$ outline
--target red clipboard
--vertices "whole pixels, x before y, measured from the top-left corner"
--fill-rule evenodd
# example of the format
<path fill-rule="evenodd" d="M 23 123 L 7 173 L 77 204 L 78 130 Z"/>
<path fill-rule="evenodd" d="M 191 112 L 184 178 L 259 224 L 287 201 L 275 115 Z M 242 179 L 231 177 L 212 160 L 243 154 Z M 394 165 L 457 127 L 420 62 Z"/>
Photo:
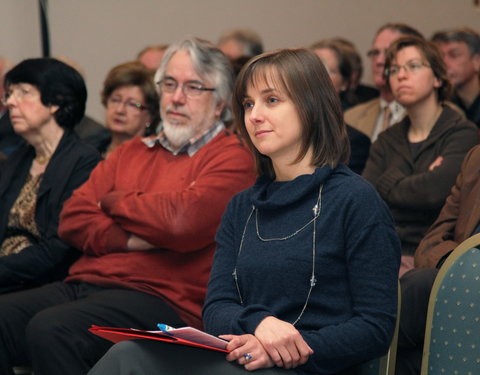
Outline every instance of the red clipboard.
<path fill-rule="evenodd" d="M 149 331 L 126 328 L 102 327 L 93 325 L 88 329 L 92 333 L 115 343 L 128 340 L 143 339 L 147 339 L 161 341 L 170 343 L 195 347 L 217 351 L 228 353 L 226 346 L 228 342 L 199 330 L 191 327 L 185 327 L 173 330 L 166 333 L 162 331 Z"/>

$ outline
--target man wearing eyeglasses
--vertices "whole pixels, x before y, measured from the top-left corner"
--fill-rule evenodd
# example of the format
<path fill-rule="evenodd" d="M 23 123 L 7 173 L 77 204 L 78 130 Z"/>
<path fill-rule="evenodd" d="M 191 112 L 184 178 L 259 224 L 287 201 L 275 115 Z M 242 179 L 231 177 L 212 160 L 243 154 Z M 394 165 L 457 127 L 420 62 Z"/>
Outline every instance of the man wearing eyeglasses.
<path fill-rule="evenodd" d="M 220 121 L 222 113 L 226 121 L 230 120 L 229 108 L 225 101 L 219 99 L 228 97 L 232 87 L 220 84 L 215 85 L 212 72 L 203 78 L 199 75 L 190 54 L 187 50 L 179 50 L 174 53 L 164 55 L 169 64 L 162 64 L 155 76 L 161 97 L 160 113 L 162 120 L 160 136 L 156 140 L 169 150 L 175 154 L 182 152 L 194 152 L 207 141 L 224 129 L 224 123 Z"/>
<path fill-rule="evenodd" d="M 447 67 L 447 73 L 451 82 L 455 89 L 455 95 L 451 101 L 464 110 L 466 117 L 480 127 L 480 34 L 471 28 L 463 27 L 453 29 L 438 32 L 433 35 L 432 41 L 437 44 L 442 53 L 445 64 Z"/>
<path fill-rule="evenodd" d="M 159 322 L 176 327 L 188 325 L 202 329 L 201 312 L 214 251 L 214 236 L 226 204 L 233 195 L 251 185 L 255 178 L 252 156 L 236 135 L 226 131 L 224 124 L 230 117 L 229 101 L 233 84 L 233 75 L 227 59 L 216 47 L 205 41 L 189 39 L 172 45 L 166 52 L 156 76 L 159 88 L 162 123 L 159 135 L 144 139 L 138 137 L 121 145 L 93 171 L 89 180 L 65 203 L 59 226 L 59 236 L 83 252 L 78 261 L 74 262 L 65 281 L 24 292 L 0 296 L 0 374 L 11 374 L 11 366 L 29 362 L 35 374 L 85 374 L 112 344 L 88 332 L 90 325 L 125 327 L 153 330 Z"/>
<path fill-rule="evenodd" d="M 379 97 L 353 107 L 344 112 L 345 121 L 352 126 L 369 136 L 373 142 L 377 138 L 379 133 L 403 118 L 405 114 L 404 108 L 394 100 L 392 93 L 388 87 L 384 76 L 385 52 L 391 44 L 402 36 L 411 35 L 423 38 L 421 34 L 409 25 L 398 23 L 388 23 L 379 28 L 375 36 L 372 48 L 367 54 L 371 61 L 372 76 L 375 86 L 379 89 L 380 95 Z"/>

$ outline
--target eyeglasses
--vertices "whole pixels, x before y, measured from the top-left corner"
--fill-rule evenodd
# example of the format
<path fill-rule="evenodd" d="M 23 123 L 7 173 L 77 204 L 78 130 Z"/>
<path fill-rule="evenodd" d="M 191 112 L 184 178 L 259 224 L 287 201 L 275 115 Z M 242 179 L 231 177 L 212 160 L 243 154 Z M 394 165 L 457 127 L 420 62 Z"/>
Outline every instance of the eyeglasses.
<path fill-rule="evenodd" d="M 3 97 L 1 99 L 2 104 L 6 106 L 8 105 L 7 100 L 13 95 L 16 99 L 16 100 L 20 102 L 24 100 L 25 98 L 32 97 L 38 92 L 35 88 L 24 85 L 11 85 L 5 93 Z"/>
<path fill-rule="evenodd" d="M 410 61 L 403 65 L 392 65 L 387 69 L 385 71 L 385 75 L 388 77 L 393 76 L 397 76 L 401 69 L 403 68 L 405 72 L 413 73 L 414 74 L 418 72 L 424 67 L 430 68 L 430 65 L 420 61 Z"/>
<path fill-rule="evenodd" d="M 383 53 L 385 56 L 386 50 L 387 49 L 377 49 L 375 48 L 368 51 L 367 52 L 367 56 L 370 58 L 378 57 L 379 55 Z"/>
<path fill-rule="evenodd" d="M 120 105 L 124 105 L 127 110 L 138 112 L 145 110 L 147 107 L 138 102 L 136 102 L 132 100 L 123 101 L 121 97 L 116 96 L 112 96 L 107 99 L 107 105 L 112 105 L 116 106 Z"/>
<path fill-rule="evenodd" d="M 202 94 L 202 92 L 209 91 L 215 91 L 215 88 L 210 88 L 204 87 L 202 83 L 198 81 L 187 81 L 180 85 L 183 93 L 183 94 L 189 97 L 194 97 L 198 96 Z M 163 93 L 173 93 L 178 89 L 179 84 L 175 79 L 167 78 L 156 83 Z"/>

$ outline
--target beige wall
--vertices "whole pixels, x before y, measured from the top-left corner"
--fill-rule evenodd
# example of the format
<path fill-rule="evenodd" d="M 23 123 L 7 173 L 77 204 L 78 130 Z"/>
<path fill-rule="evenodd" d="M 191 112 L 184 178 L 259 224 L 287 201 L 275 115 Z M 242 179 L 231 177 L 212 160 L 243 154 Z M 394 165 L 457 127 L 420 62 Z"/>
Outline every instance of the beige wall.
<path fill-rule="evenodd" d="M 438 29 L 464 25 L 480 28 L 480 11 L 473 6 L 474 0 L 238 0 L 49 0 L 49 16 L 52 54 L 56 56 L 67 56 L 77 62 L 85 71 L 89 95 L 87 112 L 99 121 L 103 121 L 103 108 L 100 103 L 99 95 L 104 77 L 112 66 L 133 58 L 144 45 L 156 43 L 167 43 L 189 36 L 198 36 L 215 41 L 223 30 L 238 27 L 247 27 L 258 31 L 263 38 L 266 49 L 308 45 L 318 39 L 336 36 L 346 37 L 354 42 L 363 55 L 368 48 L 375 30 L 384 22 L 406 22 L 417 28 L 427 36 Z M 1 54 L 16 61 L 33 56 L 41 54 L 37 0 L 0 0 L 0 12 L 2 19 L 0 26 Z M 365 82 L 370 80 L 368 60 L 366 66 Z"/>

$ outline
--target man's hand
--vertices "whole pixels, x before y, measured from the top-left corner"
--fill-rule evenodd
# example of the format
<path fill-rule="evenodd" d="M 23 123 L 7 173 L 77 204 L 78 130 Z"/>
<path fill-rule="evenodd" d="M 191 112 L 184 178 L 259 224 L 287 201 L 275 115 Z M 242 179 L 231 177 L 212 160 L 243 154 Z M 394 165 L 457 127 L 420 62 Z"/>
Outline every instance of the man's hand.
<path fill-rule="evenodd" d="M 272 316 L 269 316 L 262 320 L 255 330 L 255 336 L 260 342 L 276 366 L 290 369 L 306 363 L 313 351 L 305 341 L 297 329 L 291 324 L 278 319 Z"/>
<path fill-rule="evenodd" d="M 155 246 L 146 241 L 139 237 L 133 234 L 131 234 L 127 242 L 127 250 L 130 251 L 141 251 L 150 250 L 155 248 Z"/>
<path fill-rule="evenodd" d="M 222 335 L 218 337 L 229 341 L 226 348 L 231 351 L 226 358 L 229 361 L 236 361 L 238 364 L 243 365 L 246 370 L 251 371 L 262 368 L 269 368 L 275 365 L 261 344 L 256 337 L 250 334 L 246 334 L 244 335 Z"/>

